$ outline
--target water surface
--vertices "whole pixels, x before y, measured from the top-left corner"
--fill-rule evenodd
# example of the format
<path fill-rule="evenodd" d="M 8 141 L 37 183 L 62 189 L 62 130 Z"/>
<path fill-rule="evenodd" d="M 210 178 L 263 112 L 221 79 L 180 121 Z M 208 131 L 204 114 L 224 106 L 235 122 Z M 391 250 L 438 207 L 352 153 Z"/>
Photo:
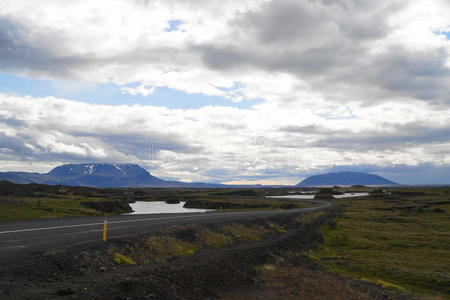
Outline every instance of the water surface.
<path fill-rule="evenodd" d="M 368 196 L 369 194 L 370 193 L 362 192 L 356 192 L 354 193 L 345 193 L 341 195 L 334 195 L 333 197 L 338 199 L 341 198 L 348 198 L 355 197 Z"/>
<path fill-rule="evenodd" d="M 266 196 L 266 198 L 277 198 L 294 199 L 314 199 L 315 195 L 286 195 L 284 196 Z"/>
<path fill-rule="evenodd" d="M 160 201 L 156 202 L 137 201 L 137 202 L 129 204 L 133 210 L 132 214 L 150 214 L 173 213 L 194 213 L 212 211 L 214 211 L 210 209 L 183 208 L 185 202 L 181 202 L 178 204 L 168 204 L 165 202 Z"/>
<path fill-rule="evenodd" d="M 292 199 L 296 199 L 303 200 L 301 199 L 309 200 L 314 199 L 315 195 L 286 195 L 284 196 L 266 196 L 266 198 L 277 198 Z M 353 193 L 345 193 L 341 195 L 333 195 L 333 197 L 337 199 L 344 198 L 356 197 L 367 196 L 370 194 L 368 193 L 363 192 L 355 193 L 357 192 Z"/>

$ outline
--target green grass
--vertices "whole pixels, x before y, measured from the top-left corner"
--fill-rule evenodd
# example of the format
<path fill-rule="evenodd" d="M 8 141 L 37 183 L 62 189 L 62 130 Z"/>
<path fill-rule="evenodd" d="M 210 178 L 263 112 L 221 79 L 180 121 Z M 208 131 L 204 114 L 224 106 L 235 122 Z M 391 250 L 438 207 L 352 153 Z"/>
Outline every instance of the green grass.
<path fill-rule="evenodd" d="M 29 184 L 22 185 L 5 182 L 0 182 L 0 221 L 9 220 L 53 218 L 99 215 L 106 215 L 110 214 L 101 211 L 107 211 L 116 214 L 129 212 L 129 208 L 124 205 L 128 201 L 188 201 L 192 200 L 197 201 L 192 208 L 206 208 L 230 210 L 252 210 L 285 209 L 311 206 L 309 203 L 266 198 L 262 197 L 267 191 L 258 189 L 242 191 L 234 189 L 188 189 L 166 188 L 146 188 L 108 189 L 81 187 L 57 186 Z M 98 206 L 89 202 L 104 202 L 102 201 L 115 202 L 112 207 L 108 205 Z M 256 195 L 258 196 L 240 196 L 241 195 Z M 83 206 L 80 202 L 85 202 Z"/>
<path fill-rule="evenodd" d="M 227 247 L 233 243 L 233 240 L 229 237 L 221 233 L 215 232 L 211 230 L 207 229 L 206 229 L 199 231 L 198 235 L 201 243 L 202 244 L 212 247 L 219 248 Z"/>
<path fill-rule="evenodd" d="M 425 295 L 434 299 L 450 299 L 450 203 L 445 203 L 450 197 L 447 189 L 431 189 L 417 190 L 409 189 L 410 191 L 425 194 L 409 195 L 398 195 L 339 200 L 339 203 L 346 205 L 342 214 L 337 219 L 336 228 L 330 227 L 323 228 L 325 240 L 323 246 L 310 252 L 311 257 L 318 260 L 330 270 L 348 275 L 355 278 L 374 282 L 384 287 Z"/>
<path fill-rule="evenodd" d="M 247 241 L 256 242 L 262 241 L 264 235 L 267 234 L 268 230 L 261 226 L 257 225 L 251 225 L 233 224 L 229 224 L 231 225 L 226 225 L 222 226 L 223 230 L 238 239 Z"/>
<path fill-rule="evenodd" d="M 254 210 L 270 210 L 279 209 L 302 208 L 311 207 L 311 203 L 292 200 L 280 199 L 271 199 L 262 197 L 258 198 L 251 198 L 239 196 L 215 196 L 210 195 L 206 196 L 199 196 L 193 199 L 188 203 L 190 208 L 196 208 L 215 209 L 227 211 Z"/>
<path fill-rule="evenodd" d="M 270 228 L 274 230 L 278 233 L 287 233 L 288 231 L 284 229 L 281 225 L 273 223 L 270 223 L 268 224 L 269 228 Z"/>
<path fill-rule="evenodd" d="M 113 257 L 113 259 L 114 263 L 119 264 L 135 265 L 137 263 L 134 260 L 126 256 L 119 253 L 115 253 Z"/>
<path fill-rule="evenodd" d="M 107 201 L 111 199 L 94 198 L 74 196 L 70 195 L 71 196 L 45 197 L 22 197 L 0 196 L 0 221 L 9 220 L 47 218 L 70 217 L 78 216 L 99 215 L 105 215 L 105 213 L 82 206 L 79 202 L 86 201 Z"/>
<path fill-rule="evenodd" d="M 170 236 L 155 236 L 147 239 L 146 244 L 147 263 L 152 262 L 163 262 L 168 260 L 173 257 L 190 256 L 196 253 L 199 249 L 199 247 L 193 243 L 188 242 L 177 239 Z"/>
<path fill-rule="evenodd" d="M 89 201 L 111 201 L 111 199 L 80 196 L 76 195 L 56 195 L 58 196 L 37 197 L 0 196 L 0 221 L 10 220 L 50 218 L 85 216 L 103 215 L 107 215 L 109 214 L 85 207 L 79 203 Z M 252 208 L 252 210 L 265 209 L 272 209 L 279 208 L 279 203 L 276 203 L 276 205 L 263 208 Z M 300 207 L 306 204 L 295 204 Z M 229 209 L 232 210 L 246 210 L 244 209 Z M 236 200 L 232 198 L 231 202 L 235 202 Z M 222 199 L 219 201 L 228 201 L 223 199 Z"/>

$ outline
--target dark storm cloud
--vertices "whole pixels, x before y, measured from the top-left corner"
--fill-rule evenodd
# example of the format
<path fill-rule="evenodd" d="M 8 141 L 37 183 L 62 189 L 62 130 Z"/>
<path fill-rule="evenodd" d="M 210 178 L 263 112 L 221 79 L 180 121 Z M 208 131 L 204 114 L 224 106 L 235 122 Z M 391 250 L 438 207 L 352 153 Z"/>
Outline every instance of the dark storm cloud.
<path fill-rule="evenodd" d="M 401 48 L 393 48 L 388 55 L 379 57 L 374 61 L 372 74 L 368 82 L 378 82 L 384 89 L 406 95 L 411 94 L 419 99 L 437 99 L 450 100 L 449 94 L 450 88 L 448 84 L 450 77 L 450 70 L 446 65 L 449 58 L 448 50 L 440 48 L 433 51 L 419 52 L 413 52 L 407 49 Z"/>
<path fill-rule="evenodd" d="M 203 148 L 192 146 L 179 134 L 173 133 L 160 133 L 146 129 L 141 131 L 124 128 L 116 128 L 115 133 L 101 129 L 95 129 L 88 127 L 81 131 L 79 129 L 49 120 L 42 120 L 37 124 L 32 124 L 12 118 L 0 119 L 0 124 L 3 123 L 9 131 L 17 131 L 15 136 L 9 136 L 0 131 L 0 149 L 8 154 L 9 158 L 13 157 L 17 160 L 47 161 L 82 162 L 89 160 L 101 162 L 157 159 L 158 151 L 165 150 L 177 153 L 195 153 L 203 151 Z M 39 141 L 42 137 L 42 133 L 46 134 L 44 140 L 49 140 L 48 145 L 44 147 L 40 145 Z M 100 155 L 96 152 L 99 148 L 105 155 Z"/>
<path fill-rule="evenodd" d="M 276 43 L 283 42 L 292 43 L 297 40 L 306 43 L 325 37 L 319 35 L 325 35 L 326 40 L 337 38 L 348 37 L 356 40 L 377 39 L 387 36 L 390 29 L 387 22 L 389 16 L 406 5 L 399 1 L 379 2 L 367 0 L 351 1 L 307 1 L 285 0 L 283 1 L 270 1 L 261 6 L 260 10 L 246 12 L 232 24 L 244 30 L 255 32 L 258 39 L 264 43 Z"/>
<path fill-rule="evenodd" d="M 385 150 L 385 149 L 396 150 L 402 150 L 409 147 L 423 145 L 438 144 L 442 144 L 450 142 L 450 128 L 446 126 L 437 127 L 433 127 L 426 124 L 409 123 L 405 124 L 380 124 L 379 130 L 366 130 L 356 133 L 349 130 L 338 130 L 318 125 L 298 126 L 288 126 L 279 128 L 277 131 L 288 134 L 276 144 L 286 147 L 315 147 L 333 149 L 340 151 L 348 149 L 352 151 Z M 319 140 L 314 142 L 306 143 L 304 137 L 309 136 Z M 435 151 L 441 151 L 444 155 L 447 150 L 436 148 Z M 431 148 L 430 152 L 435 153 Z"/>
<path fill-rule="evenodd" d="M 111 145 L 113 148 L 122 153 L 138 157 L 142 159 L 149 156 L 154 155 L 159 151 L 162 150 L 172 151 L 176 153 L 194 153 L 202 151 L 202 148 L 190 146 L 184 141 L 182 137 L 174 134 L 164 134 L 146 131 L 141 133 L 135 132 L 110 134 L 106 133 L 98 134 L 87 134 L 79 133 L 78 136 L 85 136 L 94 137 L 101 140 L 108 145 Z"/>
<path fill-rule="evenodd" d="M 0 18 L 0 70 L 16 72 L 22 72 L 37 71 L 44 74 L 65 77 L 70 76 L 71 68 L 77 68 L 88 64 L 89 60 L 85 58 L 66 56 L 54 53 L 53 49 L 48 49 L 44 41 L 38 45 L 30 45 L 28 36 L 30 33 L 24 28 L 17 25 L 5 18 Z"/>
<path fill-rule="evenodd" d="M 7 136 L 5 133 L 0 132 L 0 148 L 7 149 L 9 149 L 17 153 L 22 152 L 26 149 L 24 142 L 20 139 L 16 137 Z"/>
<path fill-rule="evenodd" d="M 120 53 L 113 55 L 106 53 L 101 57 L 88 54 L 66 56 L 59 48 L 61 43 L 56 37 L 48 36 L 41 32 L 38 40 L 31 43 L 32 29 L 18 25 L 5 18 L 0 18 L 0 70 L 13 73 L 42 75 L 55 78 L 76 79 L 85 79 L 82 72 L 94 69 L 108 68 L 112 65 L 122 65 L 126 66 L 152 64 L 165 64 L 177 62 L 183 65 L 181 57 L 187 55 L 184 49 L 178 49 L 162 45 L 150 48 L 142 47 L 129 49 Z"/>
<path fill-rule="evenodd" d="M 269 1 L 257 10 L 239 14 L 231 24 L 235 28 L 233 32 L 216 43 L 197 45 L 194 49 L 199 52 L 205 65 L 218 70 L 249 68 L 290 73 L 308 82 L 315 90 L 320 91 L 332 99 L 333 93 L 346 91 L 348 96 L 337 100 L 343 101 L 357 98 L 361 101 L 382 101 L 390 96 L 402 96 L 422 99 L 448 102 L 450 92 L 448 58 L 448 52 L 446 48 L 422 50 L 414 50 L 399 46 L 393 46 L 378 54 L 371 53 L 373 46 L 371 42 L 385 37 L 392 30 L 387 23 L 392 14 L 407 6 L 404 2 L 394 1 L 390 3 L 370 1 L 287 1 Z"/>
<path fill-rule="evenodd" d="M 322 10 L 322 7 L 316 5 L 308 4 L 303 1 L 270 1 L 255 12 L 251 11 L 236 20 L 233 25 L 250 32 L 259 41 L 264 44 L 274 44 L 281 45 L 284 43 L 292 43 L 298 40 L 301 41 L 313 40 L 317 34 L 321 34 L 327 32 L 331 34 L 337 29 L 335 24 L 331 22 L 327 12 Z"/>
<path fill-rule="evenodd" d="M 13 136 L 8 136 L 2 132 L 0 132 L 0 149 L 7 153 L 9 159 L 14 158 L 15 160 L 26 161 L 53 161 L 57 160 L 70 161 L 76 161 L 82 157 L 72 154 L 52 153 L 50 149 L 46 149 L 35 144 L 32 138 L 25 135 Z M 33 145 L 35 150 L 26 145 Z"/>
<path fill-rule="evenodd" d="M 444 102 L 449 102 L 449 69 L 446 65 L 448 51 L 443 48 L 420 52 L 394 46 L 382 53 L 372 54 L 373 42 L 387 37 L 392 31 L 388 20 L 396 13 L 410 5 L 404 1 L 355 1 L 307 0 L 303 1 L 289 0 L 263 2 L 258 8 L 237 12 L 228 23 L 228 29 L 208 41 L 186 43 L 183 48 L 166 45 L 148 45 L 143 43 L 114 54 L 103 53 L 101 57 L 86 53 L 81 56 L 65 56 L 61 51 L 62 42 L 57 35 L 49 36 L 42 32 L 32 34 L 32 28 L 27 28 L 6 18 L 0 19 L 0 70 L 21 73 L 31 73 L 57 77 L 81 78 L 85 72 L 101 69 L 109 72 L 115 68 L 138 66 L 158 66 L 175 65 L 180 68 L 188 68 L 200 60 L 206 68 L 223 72 L 250 69 L 274 72 L 287 72 L 306 82 L 312 89 L 321 93 L 330 100 L 345 101 L 357 99 L 365 102 L 382 101 L 392 96 L 414 97 L 420 99 Z M 148 8 L 155 3 L 139 0 L 132 3 Z M 336 99 L 336 94 L 345 94 Z M 111 74 L 108 80 L 116 76 Z"/>
<path fill-rule="evenodd" d="M 445 143 L 450 142 L 450 128 L 446 127 L 440 128 L 436 128 L 425 126 L 418 126 L 414 124 L 409 124 L 405 125 L 392 125 L 384 130 L 374 131 L 366 131 L 361 133 L 343 132 L 342 133 L 324 134 L 320 140 L 310 146 L 338 149 L 350 149 L 354 151 L 378 150 L 389 149 L 396 149 L 401 150 L 408 146 L 424 145 L 434 143 Z"/>
<path fill-rule="evenodd" d="M 221 70 L 231 69 L 235 67 L 241 67 L 246 65 L 250 65 L 254 64 L 251 57 L 246 53 L 242 51 L 231 46 L 224 46 L 220 47 L 212 44 L 210 45 L 192 45 L 191 50 L 199 52 L 201 56 L 203 63 L 210 68 L 214 69 Z"/>
<path fill-rule="evenodd" d="M 15 127 L 20 127 L 25 126 L 26 123 L 20 120 L 19 120 L 12 118 L 0 117 L 0 123 L 5 123 L 3 124 L 9 125 Z"/>
<path fill-rule="evenodd" d="M 325 134 L 329 135 L 332 134 L 345 133 L 345 131 L 332 130 L 318 125 L 312 124 L 314 125 L 300 126 L 290 126 L 282 127 L 278 130 L 282 132 L 293 133 L 300 133 L 310 135 L 321 135 Z"/>

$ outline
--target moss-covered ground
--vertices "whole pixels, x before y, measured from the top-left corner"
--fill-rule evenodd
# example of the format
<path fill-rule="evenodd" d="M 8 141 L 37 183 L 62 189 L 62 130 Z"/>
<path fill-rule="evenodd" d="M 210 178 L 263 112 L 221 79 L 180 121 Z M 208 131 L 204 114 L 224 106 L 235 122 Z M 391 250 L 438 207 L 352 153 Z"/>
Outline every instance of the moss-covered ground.
<path fill-rule="evenodd" d="M 0 196 L 0 221 L 9 220 L 30 219 L 47 218 L 70 217 L 80 216 L 107 215 L 108 213 L 103 212 L 83 206 L 81 203 L 86 201 L 93 202 L 112 201 L 110 199 L 73 196 L 65 196 L 31 197 Z M 118 211 L 116 213 L 126 212 L 124 211 Z"/>
<path fill-rule="evenodd" d="M 450 189 L 444 188 L 414 189 L 407 189 L 389 190 L 385 193 L 376 192 L 367 197 L 343 199 L 336 201 L 343 206 L 341 215 L 337 218 L 335 226 L 327 226 L 321 229 L 324 235 L 324 244 L 316 249 L 309 252 L 309 256 L 315 259 L 331 271 L 341 273 L 360 280 L 374 282 L 386 288 L 410 292 L 421 295 L 427 299 L 450 299 Z"/>

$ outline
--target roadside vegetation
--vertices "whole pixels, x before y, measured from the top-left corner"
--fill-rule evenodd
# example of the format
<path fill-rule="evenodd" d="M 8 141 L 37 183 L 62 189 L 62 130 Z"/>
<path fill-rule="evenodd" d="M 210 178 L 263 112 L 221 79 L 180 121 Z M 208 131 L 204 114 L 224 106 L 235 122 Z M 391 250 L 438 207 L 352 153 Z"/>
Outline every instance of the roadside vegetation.
<path fill-rule="evenodd" d="M 300 202 L 297 200 L 288 200 L 266 199 L 262 197 L 258 198 L 235 197 L 231 198 L 223 197 L 218 198 L 214 198 L 210 196 L 199 196 L 194 200 L 188 200 L 183 207 L 190 208 L 217 209 L 222 210 L 243 210 L 247 209 L 258 210 L 286 209 L 301 208 L 310 207 L 312 204 L 305 202 Z"/>
<path fill-rule="evenodd" d="M 225 224 L 219 224 L 212 226 L 174 226 L 166 230 L 154 233 L 148 237 L 135 240 L 132 244 L 116 244 L 112 241 L 105 253 L 98 256 L 103 265 L 100 267 L 106 267 L 110 268 L 115 265 L 128 264 L 148 264 L 166 262 L 178 258 L 186 256 L 191 256 L 202 250 L 218 248 L 226 248 L 244 242 L 260 242 L 270 236 L 289 233 L 282 225 L 273 221 L 261 220 L 245 223 L 239 223 L 233 222 Z"/>
<path fill-rule="evenodd" d="M 39 293 L 40 299 L 52 299 L 65 294 L 78 299 L 112 298 L 187 299 L 259 299 L 264 298 L 283 299 L 410 299 L 408 295 L 384 289 L 371 283 L 351 280 L 343 276 L 327 272 L 313 263 L 304 253 L 322 242 L 319 227 L 330 222 L 336 207 L 329 210 L 303 214 L 278 214 L 274 216 L 194 225 L 172 226 L 110 239 L 106 242 L 86 242 L 56 249 L 31 258 L 22 264 L 14 264 L 0 272 L 0 289 L 12 299 L 26 299 Z M 243 197 L 251 201 L 251 196 L 233 196 L 233 200 Z M 99 195 L 102 191 L 98 190 L 89 196 Z M 196 190 L 198 194 L 208 192 Z M 216 195 L 220 197 L 231 197 L 224 195 Z M 25 283 L 28 289 L 22 289 Z"/>
<path fill-rule="evenodd" d="M 10 220 L 50 218 L 85 216 L 105 215 L 130 212 L 131 210 L 127 203 L 117 200 L 97 198 L 82 198 L 75 196 L 62 196 L 58 197 L 51 196 L 47 197 L 0 197 L 0 221 Z"/>
<path fill-rule="evenodd" d="M 329 270 L 347 275 L 356 279 L 372 282 L 386 288 L 414 293 L 422 295 L 429 299 L 450 299 L 450 188 L 438 188 L 416 189 L 408 189 L 394 189 L 386 191 L 372 191 L 370 196 L 366 197 L 341 199 L 335 201 L 342 205 L 342 211 L 335 224 L 323 227 L 324 244 L 309 252 L 309 256 L 322 264 Z"/>
<path fill-rule="evenodd" d="M 317 189 L 316 197 L 339 203 L 340 211 L 332 222 L 325 222 L 321 230 L 324 239 L 323 243 L 307 252 L 308 257 L 334 274 L 342 274 L 368 284 L 375 284 L 388 290 L 419 295 L 427 299 L 450 299 L 450 188 L 404 188 L 376 189 L 361 186 L 352 188 L 336 187 L 329 189 Z M 8 220 L 116 214 L 130 212 L 129 202 L 140 201 L 186 201 L 189 207 L 228 210 L 282 209 L 306 207 L 310 204 L 288 199 L 263 198 L 267 195 L 293 194 L 308 191 L 296 189 L 261 189 L 249 190 L 227 189 L 100 189 L 80 187 L 52 186 L 32 184 L 22 185 L 0 182 L 0 221 Z M 224 248 L 232 248 L 243 243 L 264 243 L 273 236 L 289 235 L 291 231 L 329 216 L 328 212 L 321 211 L 307 214 L 299 214 L 288 220 L 279 217 L 275 220 L 266 219 L 249 222 L 218 224 L 207 226 L 174 227 L 164 231 L 127 241 L 108 242 L 95 255 L 86 253 L 76 259 L 103 272 L 125 265 L 147 265 L 170 262 L 179 258 L 194 256 L 205 251 Z M 269 290 L 268 281 L 275 285 L 289 277 L 290 282 L 297 282 L 291 288 L 299 295 L 303 294 L 301 280 L 307 280 L 306 276 L 294 277 L 304 265 L 297 266 L 295 261 L 305 261 L 303 251 L 291 251 L 280 256 L 280 262 L 259 265 L 260 279 Z M 368 192 L 369 196 L 350 198 L 334 199 L 333 195 L 357 191 Z M 344 278 L 329 276 L 330 284 L 336 284 L 336 291 Z M 296 257 L 288 264 L 283 262 L 290 257 Z M 313 237 L 316 242 L 320 241 L 320 237 Z"/>
<path fill-rule="evenodd" d="M 15 184 L 1 180 L 0 185 L 0 221 L 11 220 L 70 217 L 83 216 L 108 215 L 126 213 L 132 211 L 127 200 L 116 191 L 104 189 L 96 189 L 80 187 L 55 186 L 36 184 Z"/>
<path fill-rule="evenodd" d="M 56 186 L 37 184 L 15 184 L 1 180 L 0 185 L 0 221 L 30 219 L 106 215 L 128 213 L 132 211 L 129 203 L 137 201 L 164 201 L 168 203 L 174 203 L 185 202 L 185 208 L 200 208 L 220 210 L 244 210 L 248 209 L 255 210 L 286 209 L 307 207 L 311 204 L 288 200 L 268 199 L 264 198 L 266 191 L 262 190 L 216 189 L 140 188 L 106 189 L 84 187 Z"/>

